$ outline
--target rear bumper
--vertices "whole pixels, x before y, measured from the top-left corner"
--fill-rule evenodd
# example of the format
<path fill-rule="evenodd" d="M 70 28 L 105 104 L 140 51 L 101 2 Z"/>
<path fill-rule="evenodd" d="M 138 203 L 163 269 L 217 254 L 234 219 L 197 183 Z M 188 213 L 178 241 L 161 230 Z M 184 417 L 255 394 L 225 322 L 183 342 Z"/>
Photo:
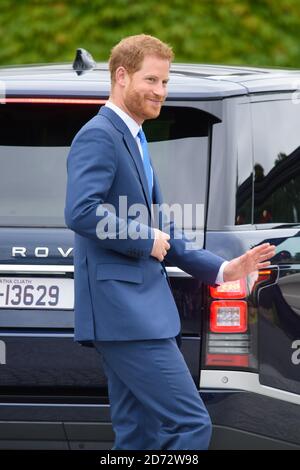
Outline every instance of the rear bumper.
<path fill-rule="evenodd" d="M 51 422 L 47 423 L 31 422 L 15 422 L 10 424 L 1 422 L 0 427 L 1 438 L 0 443 L 0 450 L 109 450 L 113 447 L 114 434 L 110 423 L 59 423 Z M 300 450 L 300 444 L 298 445 L 256 434 L 224 426 L 214 425 L 211 443 L 209 450 Z M 5 429 L 5 439 L 2 434 Z"/>
<path fill-rule="evenodd" d="M 105 404 L 38 403 L 1 403 L 0 410 L 0 449 L 93 449 L 97 450 L 110 449 L 113 444 L 114 436 L 110 420 L 109 405 Z M 253 393 L 234 391 L 209 390 L 201 393 L 213 422 L 213 434 L 210 449 L 300 449 L 299 423 L 300 419 L 300 406 Z"/>

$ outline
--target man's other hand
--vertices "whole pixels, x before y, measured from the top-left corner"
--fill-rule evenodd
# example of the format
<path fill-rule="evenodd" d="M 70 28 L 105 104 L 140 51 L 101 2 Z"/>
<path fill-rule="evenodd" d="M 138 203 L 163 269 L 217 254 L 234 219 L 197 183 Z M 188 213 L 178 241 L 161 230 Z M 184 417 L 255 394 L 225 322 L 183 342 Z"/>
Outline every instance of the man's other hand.
<path fill-rule="evenodd" d="M 265 243 L 248 251 L 240 257 L 232 259 L 229 263 L 225 266 L 223 274 L 224 282 L 237 280 L 245 277 L 252 272 L 261 269 L 267 268 L 270 264 L 269 259 L 275 255 L 275 247 L 269 243 Z"/>
<path fill-rule="evenodd" d="M 171 238 L 168 234 L 163 232 L 158 229 L 154 229 L 155 235 L 155 237 L 151 253 L 151 257 L 152 256 L 156 258 L 161 262 L 162 262 L 167 254 L 167 252 L 170 248 L 170 243 L 169 245 L 168 240 Z"/>

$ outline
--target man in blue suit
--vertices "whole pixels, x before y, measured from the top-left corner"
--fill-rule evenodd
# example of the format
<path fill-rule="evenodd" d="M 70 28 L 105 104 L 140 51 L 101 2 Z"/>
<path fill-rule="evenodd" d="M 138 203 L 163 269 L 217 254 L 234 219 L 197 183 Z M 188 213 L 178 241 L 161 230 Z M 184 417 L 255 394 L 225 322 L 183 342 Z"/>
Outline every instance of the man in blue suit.
<path fill-rule="evenodd" d="M 170 65 L 173 58 L 172 49 L 158 39 L 147 35 L 138 35 L 123 39 L 112 51 L 109 63 L 112 85 L 109 101 L 75 136 L 68 158 L 68 178 L 65 215 L 67 226 L 75 231 L 75 340 L 81 342 L 92 341 L 102 357 L 105 372 L 107 376 L 112 422 L 116 437 L 114 449 L 207 449 L 211 434 L 210 419 L 175 340 L 180 331 L 180 320 L 167 278 L 164 259 L 209 284 L 242 278 L 252 271 L 270 264 L 264 261 L 274 255 L 274 249 L 268 244 L 262 245 L 229 262 L 205 250 L 191 250 L 186 248 L 186 238 L 178 238 L 172 223 L 154 227 L 151 218 L 151 203 L 162 203 L 158 182 L 149 157 L 146 140 L 141 127 L 143 120 L 156 118 L 166 97 Z M 146 215 L 142 221 L 129 215 L 121 214 L 120 201 L 125 196 L 128 208 L 138 203 Z"/>

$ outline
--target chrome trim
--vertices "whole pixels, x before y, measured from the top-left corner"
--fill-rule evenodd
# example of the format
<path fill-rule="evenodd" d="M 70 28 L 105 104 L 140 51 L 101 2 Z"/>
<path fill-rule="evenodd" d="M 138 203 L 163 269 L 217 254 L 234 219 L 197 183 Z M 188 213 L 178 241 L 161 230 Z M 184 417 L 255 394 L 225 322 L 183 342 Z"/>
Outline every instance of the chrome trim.
<path fill-rule="evenodd" d="M 28 274 L 57 274 L 70 273 L 74 272 L 74 266 L 72 265 L 19 265 L 15 264 L 11 265 L 0 264 L 0 273 Z M 167 272 L 170 277 L 192 277 L 187 273 L 180 269 L 176 267 L 166 267 Z"/>
<path fill-rule="evenodd" d="M 5 337 L 40 337 L 44 337 L 49 338 L 47 337 L 56 338 L 74 338 L 74 334 L 70 333 L 15 333 L 11 332 L 9 333 L 3 332 L 5 333 L 0 332 L 0 338 Z"/>
<path fill-rule="evenodd" d="M 12 274 L 10 273 L 21 274 L 61 274 L 65 273 L 74 272 L 74 265 L 16 265 L 18 264 L 10 265 L 0 264 L 0 273 L 7 273 Z"/>
<path fill-rule="evenodd" d="M 230 391 L 235 389 L 254 393 L 300 405 L 300 395 L 283 390 L 274 388 L 260 384 L 259 379 L 259 375 L 254 373 L 237 371 L 201 370 L 200 389 L 206 388 L 213 389 L 231 390 Z"/>
<path fill-rule="evenodd" d="M 179 268 L 177 267 L 166 267 L 167 272 L 169 277 L 192 277 L 191 275 L 185 272 Z"/>

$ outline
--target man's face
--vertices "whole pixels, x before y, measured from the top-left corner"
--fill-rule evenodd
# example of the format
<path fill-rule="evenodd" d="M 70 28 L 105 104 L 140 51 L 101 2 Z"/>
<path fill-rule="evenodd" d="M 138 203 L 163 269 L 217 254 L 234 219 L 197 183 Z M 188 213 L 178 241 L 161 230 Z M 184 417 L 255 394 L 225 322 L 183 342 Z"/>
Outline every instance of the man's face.
<path fill-rule="evenodd" d="M 146 56 L 140 69 L 136 72 L 130 75 L 125 71 L 125 85 L 123 91 L 123 101 L 128 113 L 140 124 L 147 119 L 152 119 L 158 117 L 163 103 L 167 95 L 167 85 L 169 77 L 169 72 L 170 64 L 168 60 L 158 58 L 154 56 Z"/>

